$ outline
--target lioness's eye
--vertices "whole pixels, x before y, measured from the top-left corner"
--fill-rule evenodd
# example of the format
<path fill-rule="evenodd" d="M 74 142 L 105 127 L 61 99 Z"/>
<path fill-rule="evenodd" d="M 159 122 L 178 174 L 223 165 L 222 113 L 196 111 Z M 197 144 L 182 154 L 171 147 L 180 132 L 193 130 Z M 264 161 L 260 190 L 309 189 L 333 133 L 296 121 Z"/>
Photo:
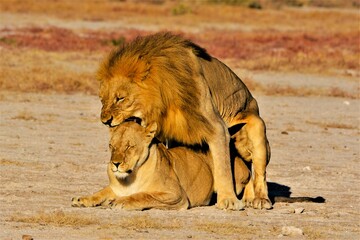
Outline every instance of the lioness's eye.
<path fill-rule="evenodd" d="M 126 99 L 123 97 L 116 97 L 115 101 L 117 102 L 115 103 L 119 103 L 124 101 Z"/>

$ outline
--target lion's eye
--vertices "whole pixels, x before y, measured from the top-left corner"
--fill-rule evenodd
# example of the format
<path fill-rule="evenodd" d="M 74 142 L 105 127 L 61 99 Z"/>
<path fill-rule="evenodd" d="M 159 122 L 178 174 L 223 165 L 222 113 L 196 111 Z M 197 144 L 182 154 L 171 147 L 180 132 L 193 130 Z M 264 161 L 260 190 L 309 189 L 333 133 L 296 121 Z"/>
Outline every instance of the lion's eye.
<path fill-rule="evenodd" d="M 128 145 L 125 150 L 126 151 L 134 147 L 135 146 Z"/>
<path fill-rule="evenodd" d="M 116 103 L 120 103 L 124 101 L 126 99 L 123 97 L 116 97 L 116 100 L 115 98 Z"/>

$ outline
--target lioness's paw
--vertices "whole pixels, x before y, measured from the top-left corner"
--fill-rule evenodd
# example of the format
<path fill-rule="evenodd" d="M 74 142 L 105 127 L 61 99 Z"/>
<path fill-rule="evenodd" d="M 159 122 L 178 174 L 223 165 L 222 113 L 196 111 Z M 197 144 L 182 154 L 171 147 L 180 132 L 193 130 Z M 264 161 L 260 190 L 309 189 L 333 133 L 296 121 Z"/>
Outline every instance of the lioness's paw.
<path fill-rule="evenodd" d="M 272 205 L 269 199 L 261 198 L 255 198 L 253 201 L 252 205 L 254 209 L 272 209 Z"/>
<path fill-rule="evenodd" d="M 117 199 L 110 203 L 110 207 L 113 209 L 130 210 L 141 210 L 145 209 L 143 207 L 139 207 L 137 204 L 130 200 L 125 197 L 126 198 L 121 198 Z"/>
<path fill-rule="evenodd" d="M 100 205 L 103 206 L 107 207 L 105 206 L 111 206 L 114 201 L 114 199 L 110 198 L 105 199 Z"/>
<path fill-rule="evenodd" d="M 109 204 L 109 206 L 113 209 L 124 209 L 124 202 L 120 200 L 113 200 L 115 201 L 111 201 Z"/>
<path fill-rule="evenodd" d="M 81 197 L 73 197 L 71 200 L 72 204 L 70 205 L 73 207 L 87 207 L 84 203 Z"/>
<path fill-rule="evenodd" d="M 226 199 L 219 200 L 216 205 L 217 208 L 225 210 L 236 210 L 234 211 L 243 210 L 244 208 L 244 203 L 236 198 L 235 199 L 229 198 L 224 198 Z"/>

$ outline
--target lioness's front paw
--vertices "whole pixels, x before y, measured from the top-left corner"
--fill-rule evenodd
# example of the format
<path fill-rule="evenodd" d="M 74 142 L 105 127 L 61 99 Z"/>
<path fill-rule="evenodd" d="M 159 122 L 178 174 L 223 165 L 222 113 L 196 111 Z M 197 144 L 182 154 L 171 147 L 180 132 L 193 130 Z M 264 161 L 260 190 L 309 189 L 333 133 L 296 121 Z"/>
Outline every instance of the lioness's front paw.
<path fill-rule="evenodd" d="M 243 210 L 244 208 L 244 203 L 236 198 L 227 198 L 219 200 L 218 201 L 216 205 L 217 208 L 227 210 L 236 210 L 234 211 Z"/>
<path fill-rule="evenodd" d="M 116 199 L 112 201 L 109 203 L 110 208 L 115 209 L 124 209 L 124 201 L 123 201 L 119 199 Z"/>
<path fill-rule="evenodd" d="M 81 197 L 73 197 L 71 200 L 72 203 L 71 204 L 72 207 L 89 207 L 87 206 L 86 205 Z"/>
<path fill-rule="evenodd" d="M 253 208 L 256 209 L 272 209 L 272 204 L 270 200 L 265 198 L 255 198 L 252 203 Z"/>

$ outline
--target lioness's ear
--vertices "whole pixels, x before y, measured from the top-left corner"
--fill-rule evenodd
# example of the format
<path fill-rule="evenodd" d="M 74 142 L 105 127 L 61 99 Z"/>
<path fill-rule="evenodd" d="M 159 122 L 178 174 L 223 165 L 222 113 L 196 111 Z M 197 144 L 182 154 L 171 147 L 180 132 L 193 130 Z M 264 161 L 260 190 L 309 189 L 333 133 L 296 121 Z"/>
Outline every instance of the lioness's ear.
<path fill-rule="evenodd" d="M 158 123 L 154 122 L 150 124 L 146 127 L 147 138 L 148 137 L 152 138 L 150 139 L 154 138 L 155 135 L 157 130 L 157 124 Z"/>

